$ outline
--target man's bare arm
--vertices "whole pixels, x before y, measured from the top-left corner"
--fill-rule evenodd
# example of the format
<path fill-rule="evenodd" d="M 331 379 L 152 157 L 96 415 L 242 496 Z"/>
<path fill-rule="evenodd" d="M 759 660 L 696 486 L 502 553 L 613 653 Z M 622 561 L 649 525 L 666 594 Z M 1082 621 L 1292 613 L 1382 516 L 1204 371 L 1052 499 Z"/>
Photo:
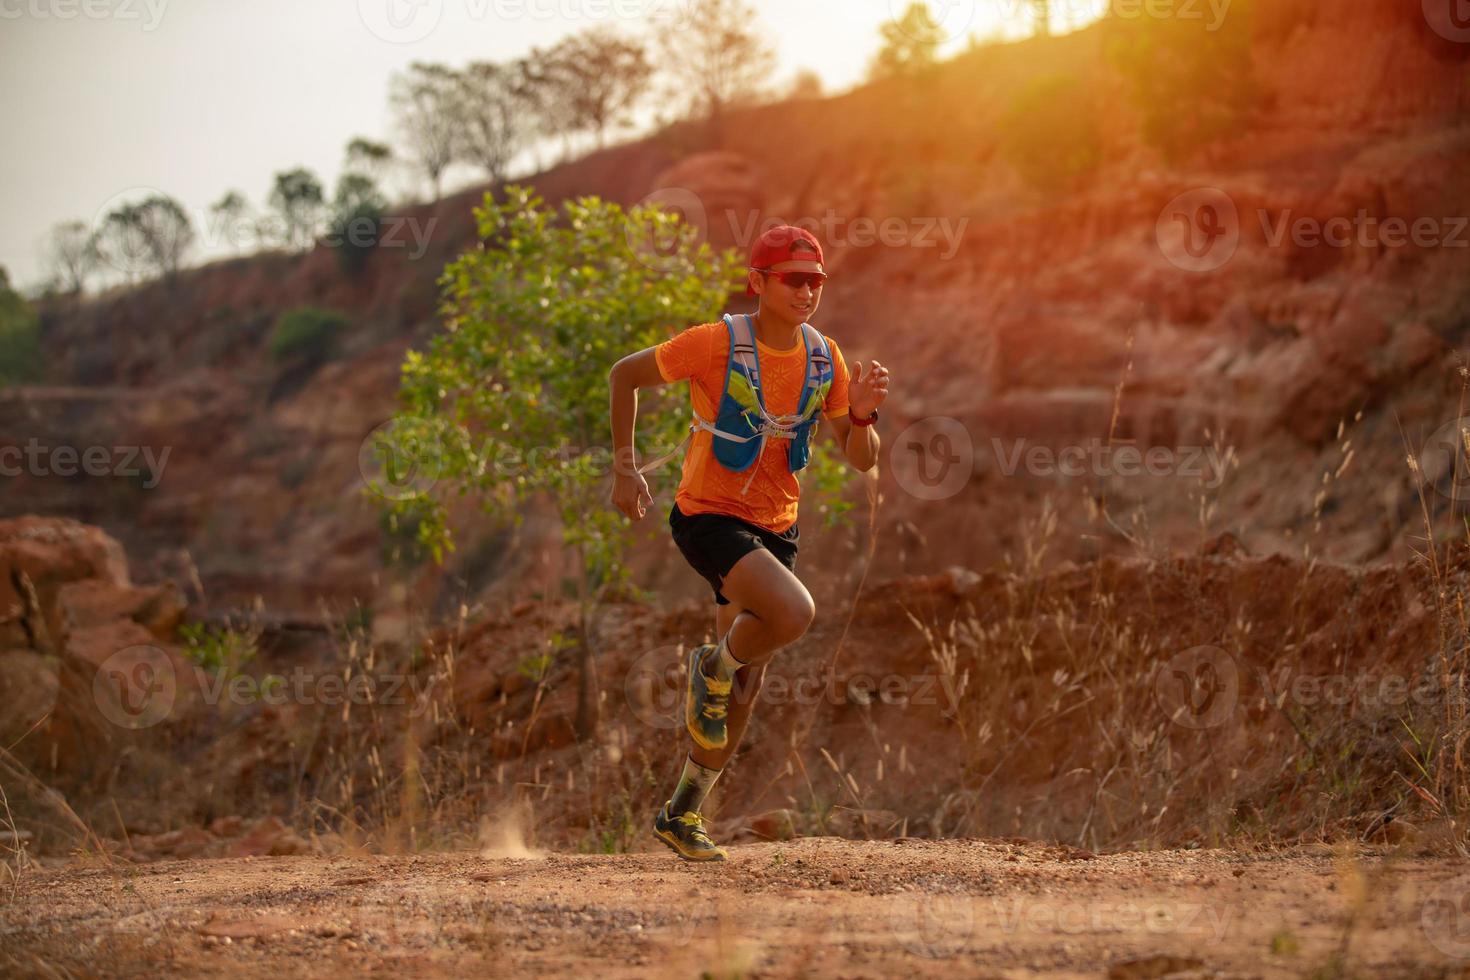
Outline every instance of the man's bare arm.
<path fill-rule="evenodd" d="M 846 414 L 827 420 L 839 445 L 843 447 L 846 458 L 855 469 L 864 472 L 872 469 L 878 459 L 880 442 L 874 426 L 855 426 Z"/>
<path fill-rule="evenodd" d="M 614 471 L 613 504 L 632 520 L 641 520 L 652 501 L 645 479 L 637 472 L 637 456 L 634 441 L 638 389 L 666 383 L 658 366 L 654 348 L 648 348 L 623 358 L 612 367 L 609 376 L 611 425 L 613 446 Z"/>

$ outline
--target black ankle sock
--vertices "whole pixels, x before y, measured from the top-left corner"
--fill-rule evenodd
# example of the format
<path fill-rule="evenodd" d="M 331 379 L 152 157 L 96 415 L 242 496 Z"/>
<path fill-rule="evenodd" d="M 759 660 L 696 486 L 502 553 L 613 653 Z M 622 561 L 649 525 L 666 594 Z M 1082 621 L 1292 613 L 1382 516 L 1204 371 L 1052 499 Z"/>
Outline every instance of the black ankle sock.
<path fill-rule="evenodd" d="M 687 812 L 698 812 L 722 770 L 710 769 L 700 765 L 691 758 L 686 758 L 684 769 L 673 795 L 667 805 L 667 812 L 671 817 Z"/>

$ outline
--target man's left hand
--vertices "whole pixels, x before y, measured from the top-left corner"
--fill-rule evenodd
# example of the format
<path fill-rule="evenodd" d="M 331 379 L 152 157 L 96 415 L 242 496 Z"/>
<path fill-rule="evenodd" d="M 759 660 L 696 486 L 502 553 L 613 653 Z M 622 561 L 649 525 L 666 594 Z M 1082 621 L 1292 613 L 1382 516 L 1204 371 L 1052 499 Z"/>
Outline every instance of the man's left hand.
<path fill-rule="evenodd" d="M 878 361 L 874 359 L 866 369 L 863 361 L 856 362 L 857 373 L 850 385 L 849 394 L 850 412 L 853 417 L 860 419 L 867 418 L 882 405 L 888 395 L 889 371 Z"/>

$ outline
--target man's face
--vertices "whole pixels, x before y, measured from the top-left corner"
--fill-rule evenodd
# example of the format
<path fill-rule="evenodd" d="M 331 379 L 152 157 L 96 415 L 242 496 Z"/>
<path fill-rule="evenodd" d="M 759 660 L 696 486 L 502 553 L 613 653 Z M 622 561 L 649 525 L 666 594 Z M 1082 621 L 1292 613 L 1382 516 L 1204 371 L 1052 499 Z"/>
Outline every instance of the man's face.
<path fill-rule="evenodd" d="M 808 322 L 816 312 L 823 291 L 822 287 L 813 288 L 807 283 L 796 289 L 782 282 L 777 273 L 790 271 L 805 272 L 824 272 L 821 263 L 813 260 L 793 260 L 779 263 L 771 268 L 772 274 L 766 275 L 752 271 L 750 275 L 753 287 L 760 296 L 762 309 L 795 323 Z"/>

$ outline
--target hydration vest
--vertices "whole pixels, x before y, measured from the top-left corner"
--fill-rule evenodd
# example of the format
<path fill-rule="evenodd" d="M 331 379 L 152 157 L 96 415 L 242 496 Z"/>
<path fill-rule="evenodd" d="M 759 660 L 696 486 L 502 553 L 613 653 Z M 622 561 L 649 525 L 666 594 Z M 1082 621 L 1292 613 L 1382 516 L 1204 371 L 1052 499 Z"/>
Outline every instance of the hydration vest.
<path fill-rule="evenodd" d="M 734 316 L 726 313 L 723 318 L 729 334 L 730 351 L 724 388 L 714 420 L 703 419 L 696 411 L 687 440 L 697 431 L 711 432 L 713 456 L 724 467 L 734 472 L 752 471 L 740 493 L 746 493 L 754 476 L 767 438 L 789 439 L 788 460 L 792 473 L 805 468 L 810 458 L 811 444 L 820 411 L 831 388 L 834 374 L 829 348 L 822 334 L 807 322 L 801 325 L 806 352 L 805 380 L 795 414 L 776 416 L 769 413 L 764 404 L 753 321 L 749 315 Z M 643 472 L 660 465 L 684 447 L 682 442 L 674 451 L 640 468 Z"/>

